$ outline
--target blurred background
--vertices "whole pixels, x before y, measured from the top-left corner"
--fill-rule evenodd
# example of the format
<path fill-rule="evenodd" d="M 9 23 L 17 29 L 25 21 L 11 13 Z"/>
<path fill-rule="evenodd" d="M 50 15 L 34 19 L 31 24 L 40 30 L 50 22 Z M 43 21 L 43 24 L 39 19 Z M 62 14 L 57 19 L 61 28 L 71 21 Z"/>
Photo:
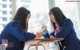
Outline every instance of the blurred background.
<path fill-rule="evenodd" d="M 40 31 L 40 28 L 45 25 L 47 26 L 49 32 L 53 31 L 52 27 L 51 26 L 49 17 L 48 12 L 49 14 L 49 9 L 56 6 L 61 8 L 61 9 L 65 15 L 66 17 L 71 19 L 74 25 L 74 27 L 77 33 L 77 35 L 80 39 L 80 1 L 78 0 L 0 0 L 0 33 L 8 22 L 9 23 L 14 16 L 16 12 L 16 10 L 20 7 L 24 7 L 31 11 L 31 17 L 29 21 L 29 30 L 27 31 L 31 32 L 35 32 L 33 33 Z"/>

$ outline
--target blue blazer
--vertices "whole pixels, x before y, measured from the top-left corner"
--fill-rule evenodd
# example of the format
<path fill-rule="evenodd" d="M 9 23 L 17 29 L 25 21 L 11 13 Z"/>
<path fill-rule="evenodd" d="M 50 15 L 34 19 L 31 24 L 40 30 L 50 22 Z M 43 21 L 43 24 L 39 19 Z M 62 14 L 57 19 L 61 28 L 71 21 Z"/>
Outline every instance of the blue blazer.
<path fill-rule="evenodd" d="M 52 34 L 49 34 L 55 36 L 57 38 L 63 38 L 65 39 L 61 41 L 58 43 L 62 43 L 59 45 L 63 48 L 60 50 L 64 50 L 62 49 L 67 50 L 80 50 L 80 41 L 77 37 L 75 30 L 74 30 L 72 21 L 69 19 L 65 19 L 63 22 L 62 26 L 61 26 L 59 31 L 56 36 L 54 34 L 54 32 L 50 33 Z"/>
<path fill-rule="evenodd" d="M 23 50 L 24 46 L 24 42 L 29 41 L 35 38 L 35 35 L 31 33 L 27 32 L 25 32 L 27 31 L 23 29 L 20 25 L 18 21 L 14 20 L 15 21 L 12 21 L 8 24 L 6 26 L 2 32 L 1 36 L 0 34 L 1 39 L 5 39 L 9 40 L 8 41 L 8 48 L 5 49 L 7 50 Z M 0 39 L 0 44 L 1 42 L 1 41 Z"/>
<path fill-rule="evenodd" d="M 2 42 L 1 36 L 0 35 L 0 45 Z"/>

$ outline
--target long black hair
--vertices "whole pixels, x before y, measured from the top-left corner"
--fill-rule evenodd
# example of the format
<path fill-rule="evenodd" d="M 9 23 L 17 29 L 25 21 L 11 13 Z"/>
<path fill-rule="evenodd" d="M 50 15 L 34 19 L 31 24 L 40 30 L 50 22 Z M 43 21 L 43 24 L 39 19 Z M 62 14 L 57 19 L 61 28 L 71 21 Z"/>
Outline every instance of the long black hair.
<path fill-rule="evenodd" d="M 26 23 L 26 19 L 30 13 L 30 11 L 23 7 L 20 7 L 17 11 L 17 12 L 13 19 L 11 20 L 15 20 L 19 21 L 19 22 L 22 27 L 23 28 L 27 30 L 28 28 L 28 23 L 27 21 Z M 25 24 L 27 23 L 27 25 Z"/>
<path fill-rule="evenodd" d="M 55 7 L 51 9 L 50 10 L 49 15 L 52 13 L 53 14 L 56 21 L 60 27 L 61 27 L 64 20 L 65 19 L 67 18 L 65 16 L 59 7 Z M 55 23 L 52 22 L 52 23 L 54 27 L 54 30 L 56 28 Z"/>

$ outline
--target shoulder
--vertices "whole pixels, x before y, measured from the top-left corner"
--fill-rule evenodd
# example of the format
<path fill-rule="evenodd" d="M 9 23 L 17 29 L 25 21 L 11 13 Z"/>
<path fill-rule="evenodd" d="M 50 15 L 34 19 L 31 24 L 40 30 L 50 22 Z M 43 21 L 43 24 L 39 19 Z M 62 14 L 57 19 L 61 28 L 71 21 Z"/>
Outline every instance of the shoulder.
<path fill-rule="evenodd" d="M 7 24 L 11 26 L 15 26 L 19 25 L 19 22 L 15 20 L 12 21 Z"/>
<path fill-rule="evenodd" d="M 71 19 L 66 18 L 65 20 L 64 18 L 64 22 L 71 22 L 72 23 Z"/>
<path fill-rule="evenodd" d="M 13 20 L 8 24 L 18 24 L 19 22 L 15 20 Z"/>
<path fill-rule="evenodd" d="M 62 22 L 65 23 L 69 23 L 69 24 L 73 22 L 69 19 L 66 19 Z"/>
<path fill-rule="evenodd" d="M 67 18 L 65 20 L 64 18 L 63 25 L 66 25 L 73 26 L 73 24 L 71 20 Z"/>
<path fill-rule="evenodd" d="M 0 38 L 0 45 L 2 41 L 1 40 L 1 35 Z"/>

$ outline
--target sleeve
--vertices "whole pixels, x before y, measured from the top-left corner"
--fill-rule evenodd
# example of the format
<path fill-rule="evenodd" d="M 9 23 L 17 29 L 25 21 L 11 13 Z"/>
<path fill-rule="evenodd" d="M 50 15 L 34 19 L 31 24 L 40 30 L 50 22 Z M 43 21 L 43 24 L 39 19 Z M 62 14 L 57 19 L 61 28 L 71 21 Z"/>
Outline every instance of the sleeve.
<path fill-rule="evenodd" d="M 55 38 L 54 32 L 52 32 L 51 31 L 50 36 L 54 36 Z"/>
<path fill-rule="evenodd" d="M 50 38 L 50 37 L 47 30 L 44 30 L 43 33 L 43 37 L 46 38 Z"/>
<path fill-rule="evenodd" d="M 27 30 L 24 30 L 19 24 L 14 24 L 15 26 L 10 25 L 10 33 L 19 40 L 21 41 L 25 41 L 23 42 L 28 41 L 33 39 L 37 36 L 36 35 L 28 32 L 25 31 Z"/>
<path fill-rule="evenodd" d="M 64 22 L 62 26 L 56 36 L 56 38 L 64 38 L 70 33 L 73 26 L 73 24 L 71 20 L 69 19 L 68 19 L 65 21 Z"/>
<path fill-rule="evenodd" d="M 0 36 L 0 44 L 2 43 L 2 40 Z M 0 35 L 1 36 L 1 35 Z"/>

